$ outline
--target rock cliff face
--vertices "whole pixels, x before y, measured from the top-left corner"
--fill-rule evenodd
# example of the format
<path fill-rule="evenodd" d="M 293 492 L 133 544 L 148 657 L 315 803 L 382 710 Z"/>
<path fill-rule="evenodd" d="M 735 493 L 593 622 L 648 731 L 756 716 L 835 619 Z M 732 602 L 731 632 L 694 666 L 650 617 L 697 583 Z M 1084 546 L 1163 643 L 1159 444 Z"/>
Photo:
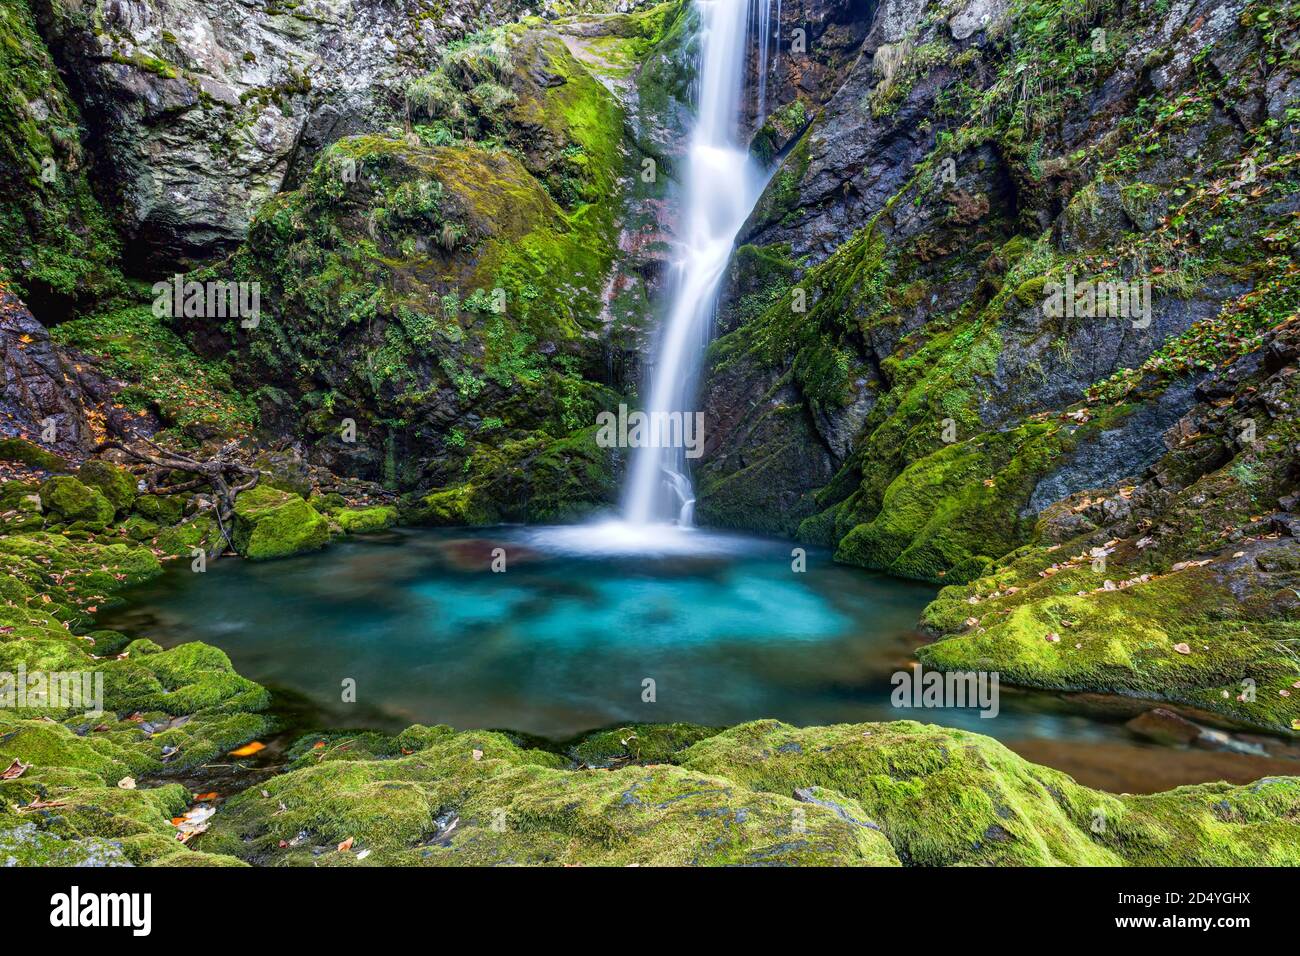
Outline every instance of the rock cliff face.
<path fill-rule="evenodd" d="M 117 290 L 120 280 L 117 269 L 120 243 L 87 178 L 92 157 L 82 139 L 82 115 L 40 38 L 32 12 L 23 0 L 6 0 L 0 4 L 0 30 L 6 39 L 0 50 L 0 69 L 5 79 L 0 106 L 0 269 L 42 321 L 59 321 L 70 307 L 85 306 Z"/>
<path fill-rule="evenodd" d="M 1002 550 L 1028 539 L 1038 509 L 1067 493 L 1143 471 L 1164 450 L 1156 437 L 1191 407 L 1196 382 L 1219 355 L 1191 361 L 1178 383 L 1135 405 L 1089 411 L 1092 428 L 1070 428 L 1070 448 L 1049 446 L 1024 430 L 1041 414 L 1070 412 L 1102 380 L 1148 361 L 1162 346 L 1201 323 L 1224 328 L 1243 293 L 1268 286 L 1293 253 L 1294 194 L 1286 185 L 1294 158 L 1295 63 L 1285 55 L 1287 28 L 1261 4 L 1227 3 L 1062 5 L 881 3 L 839 87 L 800 107 L 810 118 L 782 159 L 749 224 L 733 268 L 704 398 L 715 428 L 701 477 L 701 516 L 720 524 L 745 524 L 744 515 L 763 513 L 766 527 L 837 545 L 839 558 L 933 580 L 971 577 Z M 1151 309 L 1140 318 L 1046 314 L 1043 303 L 1067 279 L 1148 283 Z M 983 481 L 998 481 L 988 503 L 1002 509 L 973 549 L 951 533 L 889 523 L 885 500 L 918 494 L 950 527 L 981 521 Z M 966 476 L 932 481 L 934 469 L 957 457 L 970 460 Z M 1290 315 L 1285 299 L 1259 316 L 1258 333 Z"/>
<path fill-rule="evenodd" d="M 229 252 L 243 239 L 255 211 L 273 195 L 309 171 L 319 151 L 343 135 L 374 131 L 405 114 L 405 82 L 426 71 L 445 45 L 482 26 L 516 18 L 521 6 L 511 0 L 458 0 L 449 4 L 424 0 L 320 0 L 292 5 L 251 5 L 230 0 L 38 0 L 34 5 L 45 35 L 82 104 L 98 161 L 96 170 L 112 197 L 112 208 L 122 216 L 127 255 L 135 267 L 150 276 Z"/>
<path fill-rule="evenodd" d="M 410 125 L 342 139 L 323 152 L 296 189 L 282 192 L 260 209 L 236 255 L 195 276 L 258 284 L 263 308 L 257 323 L 184 319 L 181 324 L 200 354 L 231 366 L 238 386 L 256 396 L 263 435 L 302 446 L 308 459 L 342 473 L 425 493 L 411 519 L 443 523 L 571 518 L 614 496 L 613 455 L 593 441 L 597 411 L 616 405 L 626 378 L 610 372 L 610 357 L 633 345 L 646 319 L 656 251 L 646 249 L 669 177 L 644 181 L 637 130 L 646 128 L 639 91 L 617 83 L 669 38 L 680 11 L 660 8 L 564 35 L 539 22 L 493 29 L 449 46 L 407 89 Z M 623 215 L 640 189 L 648 211 Z M 675 102 L 668 91 L 656 91 L 667 109 Z"/>

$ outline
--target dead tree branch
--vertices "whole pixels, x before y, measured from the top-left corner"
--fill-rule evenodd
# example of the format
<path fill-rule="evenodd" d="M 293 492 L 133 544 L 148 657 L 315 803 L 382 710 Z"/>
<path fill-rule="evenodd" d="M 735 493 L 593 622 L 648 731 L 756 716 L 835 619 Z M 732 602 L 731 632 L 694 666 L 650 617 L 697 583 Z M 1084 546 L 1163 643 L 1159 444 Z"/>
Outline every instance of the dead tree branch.
<path fill-rule="evenodd" d="M 146 493 L 157 495 L 188 493 L 206 487 L 211 489 L 221 538 L 208 556 L 215 559 L 230 543 L 228 530 L 233 519 L 236 496 L 254 487 L 260 478 L 259 470 L 233 458 L 239 446 L 234 441 L 224 446 L 210 459 L 200 460 L 162 447 L 142 435 L 139 439 L 149 450 L 131 447 L 114 440 L 104 442 L 96 447 L 95 452 L 114 448 L 129 457 L 151 467 L 145 476 Z M 163 483 L 175 473 L 194 475 L 192 479 L 172 484 Z"/>

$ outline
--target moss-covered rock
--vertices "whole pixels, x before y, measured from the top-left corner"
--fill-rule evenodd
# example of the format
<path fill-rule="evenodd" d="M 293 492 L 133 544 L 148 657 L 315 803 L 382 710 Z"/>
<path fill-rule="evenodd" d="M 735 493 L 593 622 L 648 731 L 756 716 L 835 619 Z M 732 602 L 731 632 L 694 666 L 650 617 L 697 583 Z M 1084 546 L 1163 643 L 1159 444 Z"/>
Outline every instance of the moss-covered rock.
<path fill-rule="evenodd" d="M 366 850 L 366 863 L 395 865 L 574 864 L 594 865 L 859 864 L 898 865 L 881 833 L 828 807 L 735 787 L 730 781 L 666 765 L 603 771 L 567 771 L 556 754 L 521 748 L 503 735 L 487 732 L 456 733 L 447 728 L 413 729 L 405 734 L 409 745 L 397 758 L 361 760 L 321 751 L 310 766 L 270 780 L 265 792 L 248 792 L 229 802 L 214 828 L 198 844 L 204 851 L 236 854 L 252 860 L 303 865 L 353 865 Z M 351 839 L 351 852 L 337 852 L 336 845 Z"/>
<path fill-rule="evenodd" d="M 83 303 L 120 289 L 122 281 L 117 269 L 119 242 L 87 179 L 90 158 L 81 145 L 82 117 L 40 35 L 27 2 L 8 0 L 0 5 L 0 34 L 7 38 L 0 48 L 0 72 L 7 78 L 0 102 L 0 268 L 20 284 L 32 308 Z"/>
<path fill-rule="evenodd" d="M 350 534 L 369 533 L 385 530 L 391 527 L 397 522 L 398 516 L 397 508 L 392 506 L 373 506 L 361 508 L 343 508 L 333 515 L 344 531 Z"/>
<path fill-rule="evenodd" d="M 148 550 L 100 540 L 77 541 L 46 532 L 0 537 L 0 672 L 73 676 L 81 697 L 9 699 L 0 710 L 0 764 L 23 767 L 21 774 L 0 782 L 0 860 L 20 865 L 233 865 L 236 860 L 195 853 L 177 841 L 171 820 L 190 806 L 190 794 L 174 783 L 144 786 L 143 777 L 158 778 L 208 762 L 268 731 L 266 690 L 236 674 L 224 652 L 196 643 L 169 649 L 108 630 L 76 631 L 96 607 L 116 600 L 116 591 L 160 572 L 158 561 Z M 12 695 L 16 687 L 5 683 L 3 693 Z"/>
<path fill-rule="evenodd" d="M 240 555 L 251 560 L 268 560 L 319 549 L 329 542 L 329 522 L 298 495 L 260 484 L 236 497 L 234 520 L 231 542 Z"/>
<path fill-rule="evenodd" d="M 1260 365 L 1248 357 L 1225 367 L 1201 386 L 1208 394 L 1227 393 L 1233 400 L 1197 403 L 1181 420 L 1175 446 L 1135 483 L 1078 492 L 1043 512 L 1034 529 L 1035 541 L 993 560 L 967 587 L 947 586 L 924 613 L 924 624 L 940 640 L 918 651 L 925 663 L 940 668 L 998 670 L 1005 679 L 1030 686 L 1100 690 L 1179 702 L 1224 714 L 1233 720 L 1285 733 L 1300 731 L 1300 665 L 1292 649 L 1300 638 L 1300 552 L 1287 509 L 1298 491 L 1291 453 L 1300 441 L 1300 425 L 1286 409 L 1300 402 L 1300 388 L 1292 363 L 1300 354 L 1300 334 L 1286 327 L 1267 338 L 1270 361 Z M 1250 440 L 1242 440 L 1241 422 L 1250 421 L 1257 434 Z M 1103 405 L 1083 411 L 1100 419 L 1109 412 Z"/>
<path fill-rule="evenodd" d="M 78 523 L 90 529 L 101 530 L 113 520 L 115 509 L 112 503 L 96 488 L 89 487 L 71 476 L 56 476 L 41 484 L 39 493 L 42 505 L 51 521 L 70 524 Z"/>
<path fill-rule="evenodd" d="M 92 459 L 83 463 L 77 473 L 77 477 L 83 484 L 98 489 L 113 506 L 118 514 L 125 514 L 131 507 L 137 495 L 135 477 L 127 470 L 107 461 Z"/>
<path fill-rule="evenodd" d="M 1287 820 L 1300 804 L 1300 778 L 1278 778 L 1240 787 L 1216 784 L 1187 787 L 1149 797 L 1116 796 L 1081 787 L 1064 774 L 1028 763 L 989 737 L 907 721 L 799 729 L 768 720 L 736 727 L 696 744 L 676 761 L 687 768 L 724 775 L 748 787 L 779 794 L 816 785 L 851 798 L 882 827 L 902 862 L 923 865 L 1240 865 L 1247 859 L 1266 865 L 1287 865 L 1300 858 L 1300 835 Z"/>
<path fill-rule="evenodd" d="M 7 481 L 0 485 L 0 530 L 7 534 L 13 534 L 28 531 L 39 530 L 44 524 L 43 509 L 37 484 L 15 481 Z"/>
<path fill-rule="evenodd" d="M 522 439 L 503 439 L 493 448 L 481 448 L 471 463 L 468 478 L 449 486 L 406 498 L 402 506 L 405 519 L 412 524 L 437 525 L 477 525 L 514 521 L 555 523 L 580 520 L 617 499 L 613 451 L 597 445 L 595 425 L 554 441 L 542 434 Z"/>
<path fill-rule="evenodd" d="M 209 512 L 199 512 L 176 524 L 161 529 L 152 542 L 152 546 L 164 555 L 189 558 L 195 556 L 196 549 L 210 554 L 214 549 L 226 547 L 226 542 L 218 523 Z"/>
<path fill-rule="evenodd" d="M 590 767 L 605 767 L 630 761 L 641 763 L 669 762 L 673 756 L 700 740 L 716 734 L 720 729 L 685 723 L 664 724 L 634 724 L 584 735 L 580 740 L 568 749 L 575 761 Z"/>
<path fill-rule="evenodd" d="M 63 472 L 69 470 L 67 462 L 59 456 L 32 442 L 19 438 L 2 438 L 0 442 L 0 461 L 10 461 L 34 466 L 52 472 Z"/>
<path fill-rule="evenodd" d="M 336 735 L 307 745 L 291 771 L 231 801 L 198 847 L 260 863 L 352 865 L 362 861 L 381 865 L 530 864 L 859 865 L 1237 865 L 1249 859 L 1280 866 L 1300 860 L 1300 837 L 1288 820 L 1300 807 L 1300 778 L 1275 778 L 1250 786 L 1202 785 L 1147 797 L 1118 797 L 1081 787 L 1064 774 L 1028 763 L 988 737 L 906 721 L 800 729 L 768 720 L 719 732 L 681 726 L 623 728 L 618 747 L 633 733 L 666 746 L 618 769 L 570 769 L 553 753 L 527 749 L 501 734 L 414 727 L 389 742 Z M 579 745 L 598 758 L 611 750 L 602 733 Z"/>
<path fill-rule="evenodd" d="M 162 525 L 173 525 L 180 521 L 184 511 L 185 502 L 183 497 L 178 495 L 165 495 L 143 494 L 135 499 L 133 506 L 135 512 L 147 519 Z"/>

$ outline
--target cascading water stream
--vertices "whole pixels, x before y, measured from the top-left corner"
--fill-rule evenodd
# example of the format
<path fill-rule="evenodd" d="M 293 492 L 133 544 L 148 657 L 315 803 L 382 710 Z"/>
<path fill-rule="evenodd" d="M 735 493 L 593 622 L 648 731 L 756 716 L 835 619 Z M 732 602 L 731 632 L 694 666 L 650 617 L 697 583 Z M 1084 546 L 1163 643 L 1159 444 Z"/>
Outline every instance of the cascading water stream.
<path fill-rule="evenodd" d="M 697 0 L 701 23 L 698 110 L 685 161 L 685 211 L 681 253 L 674 267 L 674 295 L 656 350 L 645 411 L 651 423 L 676 413 L 686 418 L 694 401 L 700 363 L 709 333 L 720 282 L 737 236 L 766 182 L 741 139 L 742 104 L 750 28 L 750 0 Z M 674 520 L 687 527 L 693 520 L 694 493 L 686 470 L 685 449 L 678 444 L 660 443 L 663 447 L 640 446 L 634 450 L 624 505 L 624 520 L 635 525 Z M 767 75 L 767 0 L 755 0 L 760 7 L 759 78 Z"/>

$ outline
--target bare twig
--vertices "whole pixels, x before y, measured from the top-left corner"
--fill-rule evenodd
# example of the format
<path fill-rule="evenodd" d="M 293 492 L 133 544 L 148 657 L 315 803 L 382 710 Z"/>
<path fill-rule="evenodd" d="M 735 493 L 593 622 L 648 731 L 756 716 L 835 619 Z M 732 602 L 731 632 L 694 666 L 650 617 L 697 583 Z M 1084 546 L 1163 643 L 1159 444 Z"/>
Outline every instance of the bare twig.
<path fill-rule="evenodd" d="M 227 443 L 210 459 L 200 460 L 163 448 L 149 438 L 140 436 L 139 441 L 148 447 L 147 451 L 110 440 L 97 445 L 95 452 L 113 448 L 150 467 L 145 477 L 147 493 L 156 495 L 186 493 L 206 486 L 211 488 L 215 504 L 215 513 L 222 538 L 208 556 L 215 559 L 230 543 L 228 527 L 232 521 L 237 494 L 255 487 L 260 477 L 258 470 L 234 458 L 238 445 L 234 442 Z M 174 471 L 196 476 L 190 480 L 168 485 L 162 483 Z"/>

